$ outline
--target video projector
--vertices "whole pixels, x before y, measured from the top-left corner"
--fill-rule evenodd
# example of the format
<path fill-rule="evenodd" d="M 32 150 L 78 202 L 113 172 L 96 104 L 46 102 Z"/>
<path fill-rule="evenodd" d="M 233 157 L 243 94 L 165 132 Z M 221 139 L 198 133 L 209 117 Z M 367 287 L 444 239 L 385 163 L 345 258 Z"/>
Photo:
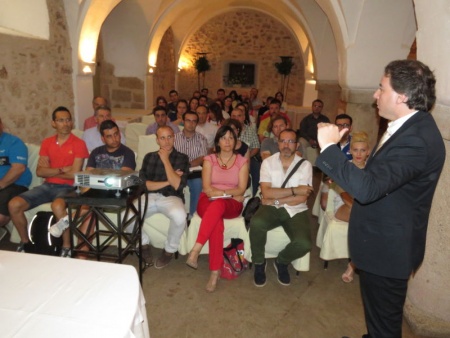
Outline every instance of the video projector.
<path fill-rule="evenodd" d="M 110 169 L 94 169 L 91 171 L 84 171 L 75 173 L 75 180 L 74 185 L 78 187 L 88 187 L 93 189 L 112 190 L 123 190 L 133 186 L 140 185 L 142 182 L 138 175 L 138 172 L 132 171 L 126 171 Z"/>

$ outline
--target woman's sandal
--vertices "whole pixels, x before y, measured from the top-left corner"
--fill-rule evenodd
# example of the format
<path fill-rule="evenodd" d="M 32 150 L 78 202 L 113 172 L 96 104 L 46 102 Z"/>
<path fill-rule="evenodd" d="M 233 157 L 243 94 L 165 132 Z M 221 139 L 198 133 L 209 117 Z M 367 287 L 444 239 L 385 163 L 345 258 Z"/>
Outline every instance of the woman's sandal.
<path fill-rule="evenodd" d="M 186 265 L 195 270 L 199 269 L 198 268 L 198 264 L 197 259 L 198 261 L 199 252 L 197 252 L 193 250 L 192 249 L 188 256 L 188 258 L 186 262 Z"/>
<path fill-rule="evenodd" d="M 211 293 L 215 291 L 217 284 L 220 278 L 220 270 L 216 270 L 218 271 L 212 271 L 210 277 L 210 278 L 206 286 L 206 291 Z"/>

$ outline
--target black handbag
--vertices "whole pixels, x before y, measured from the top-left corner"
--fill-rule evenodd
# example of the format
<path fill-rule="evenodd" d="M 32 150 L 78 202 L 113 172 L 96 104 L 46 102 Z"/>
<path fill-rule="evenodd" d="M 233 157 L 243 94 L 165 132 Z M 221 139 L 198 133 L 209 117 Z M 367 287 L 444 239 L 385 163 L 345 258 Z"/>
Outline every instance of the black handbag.
<path fill-rule="evenodd" d="M 257 196 L 250 198 L 245 207 L 242 213 L 242 215 L 244 219 L 247 230 L 248 230 L 250 222 L 251 219 L 256 212 L 259 208 L 261 204 L 261 198 Z M 284 181 L 281 187 L 282 188 L 284 188 L 288 181 L 291 177 L 297 170 L 298 169 L 305 159 L 301 159 L 295 166 L 291 171 Z"/>

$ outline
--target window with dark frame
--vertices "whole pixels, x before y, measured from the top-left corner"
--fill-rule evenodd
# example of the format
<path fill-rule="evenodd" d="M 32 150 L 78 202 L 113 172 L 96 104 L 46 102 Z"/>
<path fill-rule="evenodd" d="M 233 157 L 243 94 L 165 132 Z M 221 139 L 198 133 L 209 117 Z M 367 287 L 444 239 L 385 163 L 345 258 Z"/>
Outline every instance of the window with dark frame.
<path fill-rule="evenodd" d="M 236 85 L 247 86 L 253 86 L 255 82 L 255 64 L 247 63 L 229 63 L 228 72 L 228 79 L 227 84 L 230 86 Z"/>

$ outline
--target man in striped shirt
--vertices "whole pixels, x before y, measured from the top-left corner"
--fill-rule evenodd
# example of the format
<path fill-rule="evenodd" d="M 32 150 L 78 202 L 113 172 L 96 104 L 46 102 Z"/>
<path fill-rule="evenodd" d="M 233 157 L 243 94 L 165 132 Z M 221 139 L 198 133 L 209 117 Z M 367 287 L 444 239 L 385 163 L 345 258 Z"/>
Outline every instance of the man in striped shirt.
<path fill-rule="evenodd" d="M 195 131 L 199 118 L 198 113 L 188 111 L 183 114 L 182 118 L 184 123 L 184 129 L 175 135 L 174 148 L 178 151 L 189 156 L 190 169 L 203 165 L 203 157 L 207 155 L 207 140 L 203 135 Z M 202 188 L 201 171 L 191 171 L 188 177 L 187 183 L 190 193 L 189 219 L 192 217 L 196 210 L 198 201 Z"/>

